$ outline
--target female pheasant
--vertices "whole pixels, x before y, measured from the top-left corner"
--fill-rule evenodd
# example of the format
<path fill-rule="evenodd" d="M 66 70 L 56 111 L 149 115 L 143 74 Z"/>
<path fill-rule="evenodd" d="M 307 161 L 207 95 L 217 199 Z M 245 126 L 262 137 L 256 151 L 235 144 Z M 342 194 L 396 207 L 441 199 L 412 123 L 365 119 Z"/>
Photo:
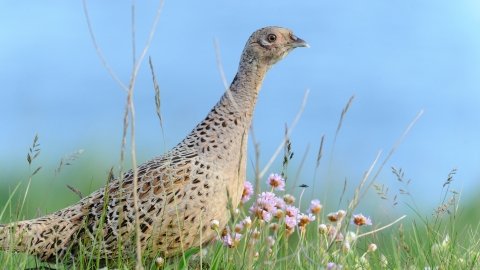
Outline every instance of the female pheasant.
<path fill-rule="evenodd" d="M 162 252 L 166 257 L 213 240 L 217 233 L 208 227 L 212 220 L 218 220 L 221 228 L 225 226 L 230 216 L 230 208 L 236 208 L 242 195 L 246 174 L 246 157 L 248 133 L 260 89 L 267 71 L 296 47 L 308 47 L 307 43 L 294 35 L 291 30 L 279 27 L 265 27 L 254 32 L 248 40 L 241 56 L 238 71 L 230 87 L 230 93 L 226 92 L 205 118 L 176 146 L 165 154 L 152 159 L 138 167 L 138 209 L 134 209 L 133 186 L 133 171 L 126 172 L 121 183 L 119 178 L 113 180 L 105 187 L 94 192 L 74 205 L 40 218 L 0 226 L 0 249 L 9 249 L 34 255 L 47 262 L 61 261 L 64 257 L 75 258 L 82 246 L 87 247 L 95 246 L 95 255 L 105 259 L 117 258 L 120 249 L 133 251 L 134 237 L 139 237 L 142 249 L 153 253 Z M 140 233 L 135 235 L 135 211 L 139 211 Z"/>

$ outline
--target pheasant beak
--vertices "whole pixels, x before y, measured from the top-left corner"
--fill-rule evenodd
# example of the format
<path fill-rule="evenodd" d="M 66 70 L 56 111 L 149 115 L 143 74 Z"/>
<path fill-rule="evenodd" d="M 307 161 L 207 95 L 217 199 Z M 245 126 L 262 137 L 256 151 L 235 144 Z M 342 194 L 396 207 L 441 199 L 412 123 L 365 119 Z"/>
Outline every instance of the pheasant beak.
<path fill-rule="evenodd" d="M 310 48 L 309 44 L 305 41 L 300 38 L 296 37 L 295 35 L 291 35 L 292 42 L 290 44 L 293 48 L 300 47 L 305 47 Z"/>

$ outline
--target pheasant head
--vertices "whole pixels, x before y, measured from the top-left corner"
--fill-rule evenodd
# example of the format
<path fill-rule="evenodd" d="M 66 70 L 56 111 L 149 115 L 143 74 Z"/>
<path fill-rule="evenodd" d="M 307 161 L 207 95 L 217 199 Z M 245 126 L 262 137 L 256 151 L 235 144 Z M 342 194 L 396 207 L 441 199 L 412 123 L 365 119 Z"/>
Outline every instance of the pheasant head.
<path fill-rule="evenodd" d="M 248 40 L 242 55 L 244 60 L 250 63 L 255 61 L 259 64 L 267 67 L 267 70 L 285 57 L 294 49 L 298 47 L 309 47 L 308 43 L 294 35 L 292 31 L 286 28 L 272 26 L 259 29 L 252 34 Z"/>

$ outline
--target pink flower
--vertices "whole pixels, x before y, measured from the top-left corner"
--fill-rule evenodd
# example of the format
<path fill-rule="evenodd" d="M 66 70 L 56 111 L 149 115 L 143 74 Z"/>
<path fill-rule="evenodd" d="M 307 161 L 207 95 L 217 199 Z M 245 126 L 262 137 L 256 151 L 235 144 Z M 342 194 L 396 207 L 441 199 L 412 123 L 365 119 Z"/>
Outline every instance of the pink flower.
<path fill-rule="evenodd" d="M 365 225 L 372 225 L 372 223 L 370 217 L 367 218 L 360 213 L 361 214 L 353 215 L 353 216 L 351 220 L 352 225 L 362 226 Z"/>
<path fill-rule="evenodd" d="M 249 212 L 254 215 L 254 216 L 259 218 L 263 220 L 268 222 L 271 220 L 272 216 L 268 211 L 266 211 L 260 207 L 255 205 L 250 208 Z"/>
<path fill-rule="evenodd" d="M 294 206 L 287 206 L 286 209 L 286 214 L 287 216 L 296 218 L 297 216 L 300 212 L 300 210 Z"/>
<path fill-rule="evenodd" d="M 333 269 L 331 268 L 335 267 L 335 263 L 331 262 L 327 263 L 327 267 L 326 265 L 327 269 Z"/>
<path fill-rule="evenodd" d="M 277 190 L 284 190 L 285 185 L 285 181 L 284 180 L 280 175 L 271 173 L 268 178 L 266 183 Z"/>
<path fill-rule="evenodd" d="M 241 200 L 241 203 L 244 204 L 248 201 L 253 194 L 253 188 L 252 184 L 248 181 L 246 181 L 245 184 L 244 189 Z"/>
<path fill-rule="evenodd" d="M 311 214 L 308 215 L 308 216 L 302 213 L 298 217 L 298 226 L 302 227 L 303 226 L 307 225 L 310 222 L 315 220 L 315 216 L 314 216 Z"/>
<path fill-rule="evenodd" d="M 271 223 L 269 227 L 271 229 L 275 231 L 278 229 L 279 229 L 279 224 L 277 223 Z"/>
<path fill-rule="evenodd" d="M 250 209 L 250 213 L 259 218 L 267 222 L 271 221 L 272 215 L 273 214 L 274 214 L 277 209 L 276 205 L 278 200 L 275 199 L 275 194 L 271 192 L 264 192 L 260 194 L 259 193 L 259 197 L 254 204 Z"/>
<path fill-rule="evenodd" d="M 275 206 L 279 209 L 283 209 L 285 207 L 285 203 L 282 198 L 276 197 L 273 198 L 273 199 L 275 202 Z"/>
<path fill-rule="evenodd" d="M 247 229 L 251 227 L 252 223 L 250 216 L 248 216 L 242 221 L 242 225 L 246 228 L 247 228 Z"/>
<path fill-rule="evenodd" d="M 233 245 L 233 240 L 230 234 L 226 234 L 226 235 L 222 237 L 222 240 L 224 244 L 224 246 L 229 246 Z"/>
<path fill-rule="evenodd" d="M 243 224 L 241 223 L 237 223 L 239 224 L 236 224 L 234 230 L 236 231 L 234 232 L 240 233 L 244 228 Z"/>
<path fill-rule="evenodd" d="M 283 210 L 279 209 L 277 209 L 273 215 L 275 218 L 281 218 L 284 214 Z"/>
<path fill-rule="evenodd" d="M 315 199 L 311 201 L 311 204 L 308 210 L 307 211 L 308 213 L 315 214 L 319 213 L 322 209 L 323 207 L 320 203 L 320 201 L 316 199 Z"/>
<path fill-rule="evenodd" d="M 287 227 L 292 228 L 296 226 L 297 224 L 297 219 L 294 217 L 286 216 L 285 219 L 285 223 Z"/>
<path fill-rule="evenodd" d="M 342 233 L 338 233 L 335 239 L 335 241 L 341 242 L 342 240 L 343 242 L 344 237 Z"/>
<path fill-rule="evenodd" d="M 327 263 L 326 268 L 328 270 L 332 270 L 341 269 L 343 268 L 342 265 L 338 264 L 338 265 L 332 262 L 328 262 L 330 263 Z"/>
<path fill-rule="evenodd" d="M 224 242 L 224 246 L 227 246 L 231 248 L 237 246 L 242 236 L 241 234 L 237 233 L 235 233 L 235 239 L 232 239 L 231 235 L 229 234 L 228 234 L 222 238 L 223 242 Z"/>

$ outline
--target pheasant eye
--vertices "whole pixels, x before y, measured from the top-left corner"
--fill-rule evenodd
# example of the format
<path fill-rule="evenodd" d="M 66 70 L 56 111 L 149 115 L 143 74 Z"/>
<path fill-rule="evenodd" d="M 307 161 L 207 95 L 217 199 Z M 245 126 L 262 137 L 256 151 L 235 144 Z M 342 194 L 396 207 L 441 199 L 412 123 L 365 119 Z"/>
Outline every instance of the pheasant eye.
<path fill-rule="evenodd" d="M 273 42 L 276 41 L 277 38 L 275 34 L 269 34 L 267 37 L 267 38 L 269 42 Z"/>

